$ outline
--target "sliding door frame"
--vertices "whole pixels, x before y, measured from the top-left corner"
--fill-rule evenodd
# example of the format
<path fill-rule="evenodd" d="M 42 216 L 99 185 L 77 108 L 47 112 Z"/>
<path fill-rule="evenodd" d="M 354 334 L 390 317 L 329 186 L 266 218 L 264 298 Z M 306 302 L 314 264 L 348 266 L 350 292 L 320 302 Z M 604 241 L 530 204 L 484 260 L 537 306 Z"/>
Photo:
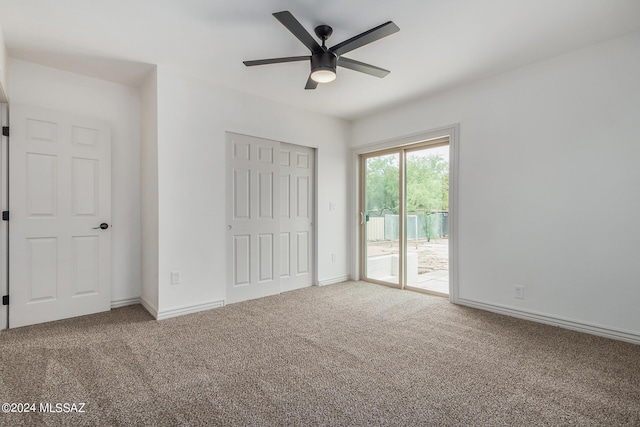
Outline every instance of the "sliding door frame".
<path fill-rule="evenodd" d="M 406 246 L 405 238 L 406 228 L 404 217 L 405 197 L 404 191 L 405 183 L 404 169 L 405 156 L 401 153 L 406 149 L 410 151 L 444 145 L 444 138 L 448 138 L 449 154 L 449 299 L 452 303 L 456 303 L 458 298 L 458 155 L 459 123 L 445 127 L 391 139 L 360 146 L 352 150 L 353 181 L 352 190 L 353 197 L 352 212 L 353 223 L 352 244 L 354 256 L 352 260 L 352 276 L 356 281 L 364 277 L 364 267 L 365 242 L 363 236 L 366 223 L 361 220 L 361 209 L 364 205 L 364 174 L 363 159 L 378 155 L 401 152 L 399 166 L 401 176 L 400 195 L 402 215 L 399 215 L 400 223 L 400 244 Z M 404 259 L 406 247 L 400 249 L 399 261 L 402 267 L 399 272 L 399 286 L 367 278 L 368 281 L 398 288 L 404 287 L 406 271 L 406 263 Z M 419 290 L 413 287 L 408 287 L 412 290 Z"/>
<path fill-rule="evenodd" d="M 413 144 L 400 148 L 402 155 L 403 162 L 406 168 L 406 162 L 407 154 L 414 152 L 436 147 L 450 146 L 450 136 L 447 136 Z M 402 289 L 407 289 L 418 292 L 440 296 L 447 297 L 448 295 L 438 292 L 424 289 L 409 285 L 405 281 L 403 284 Z M 406 238 L 405 240 L 401 241 L 402 247 L 401 253 L 408 254 L 408 242 Z M 406 197 L 402 201 L 401 209 L 403 213 L 402 217 L 406 218 L 407 214 L 406 209 Z M 401 186 L 404 190 L 404 194 L 406 194 L 406 179 L 402 179 Z M 407 263 L 403 264 L 405 275 L 407 274 Z M 449 252 L 449 262 L 452 255 Z"/>
<path fill-rule="evenodd" d="M 359 203 L 358 207 L 360 218 L 359 224 L 361 235 L 366 227 L 366 220 L 364 212 L 366 192 L 365 191 L 365 174 L 366 169 L 364 165 L 367 159 L 392 154 L 399 154 L 399 179 L 401 183 L 404 182 L 404 159 L 400 148 L 391 148 L 359 155 L 359 160 L 360 174 L 358 190 L 359 198 Z M 398 276 L 398 284 L 374 279 L 367 277 L 366 281 L 390 287 L 402 289 L 406 270 L 404 260 L 404 251 L 400 245 L 404 240 L 405 224 L 405 219 L 402 211 L 404 196 L 404 185 L 400 183 L 398 198 L 400 211 L 399 212 L 399 263 Z M 366 261 L 364 256 L 367 243 L 365 238 L 360 238 L 359 272 L 366 272 Z"/>

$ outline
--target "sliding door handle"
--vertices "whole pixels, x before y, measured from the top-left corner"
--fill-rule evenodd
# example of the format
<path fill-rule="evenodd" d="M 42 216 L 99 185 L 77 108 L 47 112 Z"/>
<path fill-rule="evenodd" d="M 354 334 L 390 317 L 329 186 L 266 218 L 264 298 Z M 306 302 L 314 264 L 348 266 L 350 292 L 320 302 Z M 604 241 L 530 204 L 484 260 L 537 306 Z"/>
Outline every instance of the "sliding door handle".
<path fill-rule="evenodd" d="M 364 223 L 364 213 L 362 212 L 360 212 L 361 222 L 360 220 L 360 225 L 363 225 Z"/>

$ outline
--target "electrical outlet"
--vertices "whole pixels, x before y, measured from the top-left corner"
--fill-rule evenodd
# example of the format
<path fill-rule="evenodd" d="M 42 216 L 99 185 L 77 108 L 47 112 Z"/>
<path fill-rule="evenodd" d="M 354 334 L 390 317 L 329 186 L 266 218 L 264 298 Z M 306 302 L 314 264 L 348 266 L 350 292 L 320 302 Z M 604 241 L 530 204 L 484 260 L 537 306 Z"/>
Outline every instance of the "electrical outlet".
<path fill-rule="evenodd" d="M 517 285 L 515 286 L 514 287 L 514 298 L 519 299 L 524 299 L 524 286 L 521 286 Z"/>
<path fill-rule="evenodd" d="M 334 253 L 332 253 L 331 258 L 332 258 L 332 262 L 336 262 L 337 260 L 337 255 Z"/>
<path fill-rule="evenodd" d="M 179 285 L 181 282 L 181 272 L 179 271 L 172 271 L 171 274 L 171 284 L 174 285 Z"/>

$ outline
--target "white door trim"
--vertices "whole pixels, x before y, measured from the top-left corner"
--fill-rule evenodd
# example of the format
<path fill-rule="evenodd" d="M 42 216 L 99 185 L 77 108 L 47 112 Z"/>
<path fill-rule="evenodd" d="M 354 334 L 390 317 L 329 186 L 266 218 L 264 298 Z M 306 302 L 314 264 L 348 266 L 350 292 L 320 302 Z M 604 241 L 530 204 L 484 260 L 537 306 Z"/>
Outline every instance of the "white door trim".
<path fill-rule="evenodd" d="M 0 211 L 8 211 L 8 142 L 9 138 L 4 136 L 0 136 Z M 8 295 L 8 222 L 0 221 L 0 296 Z M 4 103 L 0 103 L 0 126 L 9 126 L 8 115 L 8 105 Z M 8 313 L 7 306 L 0 306 L 0 330 L 8 328 Z"/>
<path fill-rule="evenodd" d="M 359 146 L 351 150 L 351 163 L 352 167 L 351 182 L 351 191 L 350 224 L 352 225 L 351 252 L 355 255 L 351 261 L 351 276 L 356 280 L 360 280 L 360 261 L 361 251 L 359 243 L 360 233 L 359 198 L 360 178 L 360 168 L 359 155 L 392 148 L 396 148 L 421 142 L 449 136 L 449 157 L 450 161 L 449 172 L 449 294 L 449 300 L 453 303 L 457 303 L 458 295 L 458 179 L 459 123 L 444 127 L 385 140 Z"/>

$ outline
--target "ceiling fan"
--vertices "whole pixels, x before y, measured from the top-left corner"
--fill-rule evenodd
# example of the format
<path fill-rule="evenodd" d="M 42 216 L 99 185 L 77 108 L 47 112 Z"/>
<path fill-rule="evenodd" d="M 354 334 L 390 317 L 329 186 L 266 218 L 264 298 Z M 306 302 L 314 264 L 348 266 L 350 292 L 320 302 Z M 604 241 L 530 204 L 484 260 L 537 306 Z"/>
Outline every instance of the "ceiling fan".
<path fill-rule="evenodd" d="M 289 11 L 283 11 L 272 14 L 276 18 L 311 51 L 311 55 L 248 61 L 242 62 L 247 66 L 252 66 L 301 61 L 310 60 L 311 72 L 304 89 L 316 89 L 318 83 L 327 83 L 336 79 L 336 67 L 339 66 L 381 78 L 387 76 L 391 71 L 368 64 L 347 58 L 342 55 L 399 31 L 399 27 L 390 21 L 362 33 L 330 48 L 326 47 L 325 43 L 334 30 L 328 25 L 320 25 L 315 28 L 315 33 L 322 42 L 322 47 L 315 40 Z"/>

